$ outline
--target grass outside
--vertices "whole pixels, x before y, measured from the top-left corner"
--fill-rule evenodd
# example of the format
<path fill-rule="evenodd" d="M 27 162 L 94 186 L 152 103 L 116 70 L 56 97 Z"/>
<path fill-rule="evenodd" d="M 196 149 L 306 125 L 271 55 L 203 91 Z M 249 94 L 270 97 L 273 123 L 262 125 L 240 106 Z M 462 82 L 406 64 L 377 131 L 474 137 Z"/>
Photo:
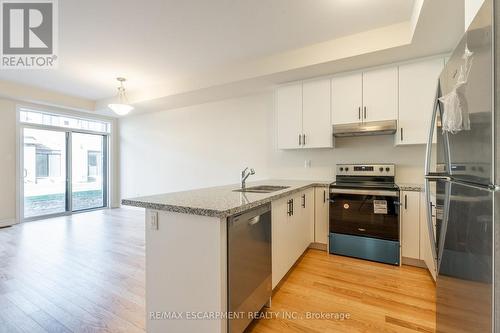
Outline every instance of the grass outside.
<path fill-rule="evenodd" d="M 66 201 L 64 193 L 45 195 L 26 197 L 24 201 L 24 217 L 26 218 L 51 214 L 61 213 L 66 210 Z M 103 190 L 92 190 L 88 191 L 73 192 L 73 211 L 102 207 L 104 203 L 103 198 Z"/>

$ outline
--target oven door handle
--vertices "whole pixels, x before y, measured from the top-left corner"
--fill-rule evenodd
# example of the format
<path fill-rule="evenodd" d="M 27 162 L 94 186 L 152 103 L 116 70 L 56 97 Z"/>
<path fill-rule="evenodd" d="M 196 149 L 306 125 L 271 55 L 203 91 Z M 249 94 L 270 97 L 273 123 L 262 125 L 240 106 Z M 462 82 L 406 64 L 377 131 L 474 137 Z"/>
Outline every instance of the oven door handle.
<path fill-rule="evenodd" d="M 358 189 L 336 188 L 331 188 L 329 193 L 342 194 L 348 194 L 369 195 L 386 196 L 395 197 L 399 197 L 399 191 L 383 190 L 376 190 Z"/>

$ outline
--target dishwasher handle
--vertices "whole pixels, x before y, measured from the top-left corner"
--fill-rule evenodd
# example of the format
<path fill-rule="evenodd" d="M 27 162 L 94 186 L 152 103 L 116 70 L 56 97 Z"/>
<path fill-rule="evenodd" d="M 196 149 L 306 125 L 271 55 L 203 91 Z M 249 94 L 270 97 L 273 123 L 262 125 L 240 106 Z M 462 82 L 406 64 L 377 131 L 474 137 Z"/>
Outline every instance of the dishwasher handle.
<path fill-rule="evenodd" d="M 251 226 L 256 224 L 260 222 L 260 216 L 256 216 L 248 220 L 248 224 L 251 225 Z"/>
<path fill-rule="evenodd" d="M 260 222 L 260 216 L 270 211 L 271 211 L 271 204 L 269 203 L 261 206 L 260 206 L 230 217 L 228 219 L 229 222 L 248 222 L 249 225 L 253 225 L 256 224 Z"/>

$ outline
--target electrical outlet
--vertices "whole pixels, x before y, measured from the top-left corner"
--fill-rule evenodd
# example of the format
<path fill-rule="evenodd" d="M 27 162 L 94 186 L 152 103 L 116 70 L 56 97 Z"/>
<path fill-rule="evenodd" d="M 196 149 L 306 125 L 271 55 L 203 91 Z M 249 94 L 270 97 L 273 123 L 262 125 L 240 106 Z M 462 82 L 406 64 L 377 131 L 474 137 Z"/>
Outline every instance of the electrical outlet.
<path fill-rule="evenodd" d="M 149 217 L 150 223 L 150 228 L 153 230 L 157 230 L 159 229 L 158 220 L 158 212 L 155 211 L 150 213 L 150 219 Z"/>

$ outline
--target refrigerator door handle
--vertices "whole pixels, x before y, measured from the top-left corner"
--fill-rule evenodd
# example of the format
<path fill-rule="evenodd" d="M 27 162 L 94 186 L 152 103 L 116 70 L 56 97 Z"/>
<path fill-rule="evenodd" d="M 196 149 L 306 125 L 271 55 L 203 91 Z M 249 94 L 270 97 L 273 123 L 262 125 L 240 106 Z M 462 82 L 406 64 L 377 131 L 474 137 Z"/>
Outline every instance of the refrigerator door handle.
<path fill-rule="evenodd" d="M 438 273 L 440 268 L 443 251 L 445 243 L 446 234 L 449 217 L 449 211 L 451 195 L 451 183 L 447 182 L 445 184 L 445 196 L 443 210 L 442 222 L 440 228 L 439 242 L 438 246 L 437 255 L 438 255 L 437 260 L 437 266 L 436 273 Z M 436 212 L 436 219 L 437 217 L 437 210 Z"/>
<path fill-rule="evenodd" d="M 425 189 L 426 202 L 427 214 L 427 224 L 430 244 L 435 268 L 437 274 L 437 262 L 438 258 L 437 254 L 436 239 L 435 235 L 434 230 L 432 215 L 432 208 L 430 188 L 430 184 L 431 180 L 427 179 L 426 178 L 424 187 Z"/>
<path fill-rule="evenodd" d="M 443 180 L 444 181 L 451 181 L 451 177 L 447 176 L 445 176 L 438 174 L 431 174 L 433 173 L 426 175 L 425 178 L 426 180 L 433 181 Z"/>
<path fill-rule="evenodd" d="M 436 90 L 436 94 L 434 102 L 433 111 L 431 121 L 429 128 L 429 132 L 428 139 L 426 147 L 425 164 L 425 175 L 428 175 L 431 171 L 431 163 L 432 145 L 434 133 L 434 129 L 436 125 L 437 111 L 438 113 L 439 107 L 439 100 L 438 100 L 440 93 L 440 86 L 438 81 L 438 86 Z"/>

